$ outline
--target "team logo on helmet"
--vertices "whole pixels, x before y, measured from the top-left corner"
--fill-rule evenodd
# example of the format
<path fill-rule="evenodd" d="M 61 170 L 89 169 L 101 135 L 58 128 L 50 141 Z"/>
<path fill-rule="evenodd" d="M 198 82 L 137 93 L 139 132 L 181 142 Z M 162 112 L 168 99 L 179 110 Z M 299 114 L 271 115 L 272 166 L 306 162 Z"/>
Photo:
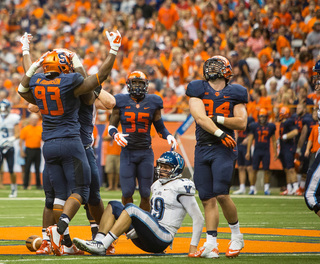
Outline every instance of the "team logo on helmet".
<path fill-rule="evenodd" d="M 205 78 L 207 81 L 212 80 L 214 80 L 218 78 L 225 78 L 226 82 L 228 83 L 232 77 L 232 68 L 230 63 L 228 59 L 222 56 L 214 56 L 205 61 L 205 62 L 203 66 L 203 74 Z"/>
<path fill-rule="evenodd" d="M 159 179 L 159 181 L 163 184 L 168 182 L 177 178 L 180 178 L 184 168 L 185 163 L 183 158 L 179 153 L 172 151 L 168 151 L 164 153 L 163 153 L 157 161 L 157 165 L 155 171 L 155 177 Z M 165 164 L 170 166 L 172 170 L 168 171 L 165 171 L 161 170 L 161 164 Z M 166 174 L 166 177 L 161 176 Z"/>
<path fill-rule="evenodd" d="M 144 96 L 147 92 L 147 90 L 149 82 L 146 75 L 143 72 L 139 71 L 135 71 L 131 73 L 130 73 L 128 77 L 126 82 L 128 89 L 128 91 L 132 97 L 139 99 L 144 97 Z"/>
<path fill-rule="evenodd" d="M 53 51 L 49 53 L 48 53 L 44 59 L 42 63 L 42 67 L 44 71 L 44 74 L 47 74 L 55 72 L 60 73 L 68 73 L 73 72 L 73 66 L 72 62 L 67 55 L 63 52 L 59 53 L 57 51 Z"/>

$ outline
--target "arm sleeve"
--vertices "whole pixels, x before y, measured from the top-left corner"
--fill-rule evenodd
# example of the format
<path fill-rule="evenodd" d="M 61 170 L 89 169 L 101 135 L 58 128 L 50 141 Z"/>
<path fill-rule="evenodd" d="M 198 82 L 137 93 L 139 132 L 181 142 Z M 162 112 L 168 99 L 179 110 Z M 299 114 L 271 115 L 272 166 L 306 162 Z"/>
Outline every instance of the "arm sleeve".
<path fill-rule="evenodd" d="M 179 198 L 180 203 L 184 206 L 184 207 L 192 219 L 193 223 L 192 237 L 190 245 L 198 246 L 201 236 L 204 223 L 204 219 L 201 212 L 196 200 L 194 196 L 190 196 L 184 195 Z"/>
<path fill-rule="evenodd" d="M 161 118 L 153 123 L 155 128 L 157 131 L 160 137 L 166 139 L 168 135 L 170 135 L 169 131 L 168 131 L 163 122 L 163 119 Z"/>

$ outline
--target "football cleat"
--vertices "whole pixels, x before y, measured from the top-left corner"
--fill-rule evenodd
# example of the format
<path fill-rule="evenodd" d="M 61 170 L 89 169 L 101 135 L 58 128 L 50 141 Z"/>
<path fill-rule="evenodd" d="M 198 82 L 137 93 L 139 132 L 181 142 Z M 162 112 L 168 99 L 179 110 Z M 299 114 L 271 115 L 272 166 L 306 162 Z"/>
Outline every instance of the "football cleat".
<path fill-rule="evenodd" d="M 240 253 L 241 250 L 244 246 L 243 234 L 238 234 L 240 235 L 234 235 L 231 237 L 231 241 L 229 243 L 230 246 L 226 252 L 226 257 L 231 258 L 237 257 Z"/>
<path fill-rule="evenodd" d="M 113 244 L 111 244 L 106 251 L 106 255 L 111 255 L 115 254 L 115 248 Z"/>
<path fill-rule="evenodd" d="M 51 245 L 50 241 L 46 240 L 43 240 L 41 245 L 39 249 L 36 252 L 36 254 L 41 255 L 48 255 L 52 253 L 51 246 Z"/>
<path fill-rule="evenodd" d="M 233 194 L 237 195 L 241 194 L 245 194 L 245 190 L 240 189 L 238 190 L 233 192 Z"/>
<path fill-rule="evenodd" d="M 288 190 L 284 190 L 286 191 L 280 192 L 280 195 L 288 195 Z"/>
<path fill-rule="evenodd" d="M 271 195 L 270 190 L 267 190 L 265 191 L 264 192 L 265 195 L 270 195 L 270 193 Z"/>
<path fill-rule="evenodd" d="M 60 235 L 57 230 L 57 226 L 56 225 L 54 226 L 49 226 L 46 231 L 50 239 L 51 245 L 52 250 L 55 255 L 60 256 L 61 256 L 61 252 L 60 250 L 61 246 L 61 242 L 63 238 L 63 235 Z"/>
<path fill-rule="evenodd" d="M 295 195 L 299 196 L 303 196 L 304 194 L 304 188 L 299 187 L 296 191 L 295 194 Z"/>
<path fill-rule="evenodd" d="M 251 189 L 248 194 L 251 195 L 256 195 L 257 193 L 257 191 L 252 189 Z"/>
<path fill-rule="evenodd" d="M 188 256 L 188 257 L 195 258 L 219 258 L 219 251 L 217 247 L 218 246 L 215 246 L 206 242 L 205 242 L 203 246 L 197 252 L 193 253 L 189 253 Z"/>
<path fill-rule="evenodd" d="M 64 245 L 61 246 L 61 254 L 64 255 L 84 255 L 84 251 L 80 250 L 79 250 L 73 243 L 71 247 L 68 247 Z"/>
<path fill-rule="evenodd" d="M 13 190 L 12 190 L 10 195 L 9 193 L 9 198 L 16 198 L 17 196 L 17 190 Z"/>
<path fill-rule="evenodd" d="M 80 249 L 94 255 L 106 255 L 106 249 L 101 241 L 94 241 L 96 240 L 90 241 L 86 241 L 78 238 L 74 238 L 73 241 L 74 244 Z"/>

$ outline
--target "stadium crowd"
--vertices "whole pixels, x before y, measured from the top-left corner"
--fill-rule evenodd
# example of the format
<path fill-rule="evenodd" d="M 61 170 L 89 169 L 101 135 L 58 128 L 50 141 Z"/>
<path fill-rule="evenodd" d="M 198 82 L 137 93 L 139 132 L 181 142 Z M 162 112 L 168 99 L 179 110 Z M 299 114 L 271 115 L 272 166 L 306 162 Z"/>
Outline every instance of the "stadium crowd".
<path fill-rule="evenodd" d="M 127 75 L 135 69 L 145 72 L 150 82 L 148 92 L 158 94 L 163 98 L 164 106 L 163 114 L 189 114 L 188 98 L 185 94 L 187 84 L 192 80 L 203 79 L 202 70 L 203 62 L 214 55 L 222 55 L 229 59 L 233 68 L 233 78 L 231 82 L 241 84 L 249 90 L 250 96 L 247 106 L 248 115 L 258 121 L 259 109 L 266 108 L 269 121 L 276 122 L 279 110 L 283 106 L 288 106 L 294 114 L 297 104 L 303 103 L 311 113 L 313 107 L 319 107 L 320 92 L 315 92 L 312 83 L 313 67 L 320 58 L 320 1 L 268 0 L 234 0 L 125 0 L 121 1 L 97 0 L 72 0 L 68 1 L 38 0 L 3 0 L 0 4 L 0 100 L 8 99 L 20 115 L 27 104 L 16 92 L 23 73 L 20 38 L 25 31 L 34 35 L 30 47 L 30 52 L 35 59 L 48 50 L 61 47 L 69 49 L 77 53 L 89 75 L 95 74 L 107 55 L 108 41 L 101 37 L 104 31 L 118 29 L 122 36 L 122 44 L 109 79 L 103 83 L 103 89 L 113 94 L 120 93 L 127 93 L 126 84 Z"/>

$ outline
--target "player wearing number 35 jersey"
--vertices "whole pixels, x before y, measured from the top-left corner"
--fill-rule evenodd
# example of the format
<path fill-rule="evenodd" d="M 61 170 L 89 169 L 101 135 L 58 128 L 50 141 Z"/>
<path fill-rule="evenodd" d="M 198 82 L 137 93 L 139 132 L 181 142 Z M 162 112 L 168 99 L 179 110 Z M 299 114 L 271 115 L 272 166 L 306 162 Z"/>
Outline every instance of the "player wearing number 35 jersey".
<path fill-rule="evenodd" d="M 135 71 L 128 76 L 127 85 L 129 94 L 119 94 L 115 95 L 116 101 L 116 105 L 110 118 L 110 125 L 108 129 L 110 135 L 122 148 L 120 158 L 120 181 L 122 192 L 122 201 L 124 205 L 133 201 L 133 196 L 135 189 L 137 177 L 139 185 L 139 190 L 141 198 L 140 207 L 148 212 L 150 208 L 149 200 L 150 194 L 150 187 L 153 181 L 154 167 L 154 154 L 151 145 L 151 141 L 150 130 L 153 123 L 160 137 L 168 140 L 168 143 L 175 149 L 176 143 L 174 138 L 168 131 L 164 125 L 161 115 L 161 110 L 163 107 L 163 101 L 159 96 L 155 95 L 147 94 L 148 82 L 147 76 L 143 72 Z M 116 127 L 121 123 L 123 134 L 119 133 Z"/>
<path fill-rule="evenodd" d="M 196 142 L 194 168 L 194 181 L 204 208 L 206 222 L 207 236 L 207 241 L 204 245 L 193 257 L 218 258 L 219 254 L 217 244 L 217 231 L 219 219 L 217 201 L 218 201 L 228 222 L 232 232 L 230 247 L 226 253 L 227 257 L 237 257 L 244 245 L 242 234 L 240 232 L 236 207 L 230 197 L 229 193 L 235 162 L 237 156 L 236 143 L 234 140 L 234 130 L 242 130 L 246 129 L 247 121 L 247 112 L 244 104 L 248 102 L 248 94 L 246 89 L 240 85 L 236 84 L 228 84 L 232 76 L 232 69 L 230 63 L 225 57 L 219 56 L 213 56 L 204 63 L 203 72 L 206 81 L 200 80 L 189 82 L 186 93 L 190 98 L 189 103 L 190 111 L 196 122 Z"/>
<path fill-rule="evenodd" d="M 191 216 L 193 223 L 192 237 L 189 249 L 189 255 L 195 252 L 201 236 L 203 225 L 203 217 L 194 196 L 195 192 L 194 183 L 188 179 L 181 179 L 181 174 L 184 167 L 184 160 L 180 154 L 172 151 L 167 151 L 161 155 L 157 161 L 156 174 L 157 181 L 151 187 L 152 192 L 151 207 L 150 213 L 145 211 L 130 202 L 124 206 L 119 201 L 110 201 L 104 212 L 97 236 L 94 241 L 87 241 L 76 238 L 73 241 L 78 247 L 92 254 L 101 255 L 106 255 L 106 249 L 110 246 L 112 242 L 125 232 L 128 238 L 138 247 L 146 252 L 161 253 L 172 243 L 175 235 L 182 224 L 184 218 L 187 212 Z"/>

